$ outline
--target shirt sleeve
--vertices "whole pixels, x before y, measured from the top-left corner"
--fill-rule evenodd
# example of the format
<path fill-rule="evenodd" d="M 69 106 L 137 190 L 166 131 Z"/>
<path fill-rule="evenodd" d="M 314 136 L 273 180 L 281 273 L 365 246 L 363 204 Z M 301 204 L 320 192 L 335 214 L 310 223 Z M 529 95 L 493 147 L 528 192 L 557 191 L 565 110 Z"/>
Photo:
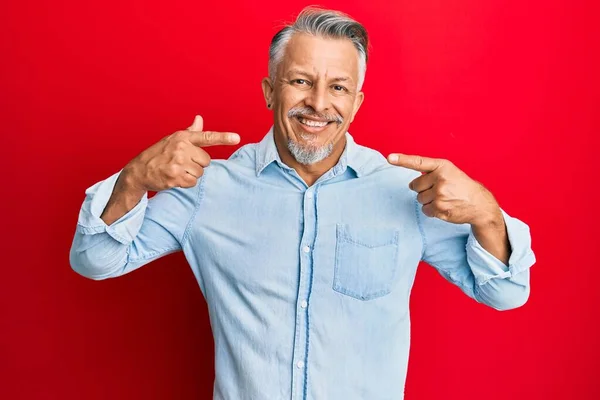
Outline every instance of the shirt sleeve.
<path fill-rule="evenodd" d="M 105 180 L 97 183 L 86 190 L 86 195 L 80 211 L 70 253 L 70 264 L 75 271 L 88 278 L 98 280 L 123 275 L 167 254 L 181 250 L 186 237 L 188 227 L 196 211 L 201 183 L 190 189 L 175 188 L 159 192 L 150 199 L 145 195 L 137 205 L 126 214 L 109 226 L 99 217 L 106 207 L 121 171 Z"/>
<path fill-rule="evenodd" d="M 476 238 L 469 224 L 452 224 L 436 218 L 430 218 L 423 214 L 419 203 L 415 199 L 417 218 L 423 241 L 423 249 L 422 260 L 432 266 L 446 279 L 456 285 L 466 294 L 476 300 L 498 310 L 506 310 L 516 308 L 526 303 L 530 292 L 530 268 L 536 261 L 531 246 L 531 239 L 529 227 L 521 221 L 510 216 L 502 209 L 502 213 L 506 225 L 511 251 L 508 265 L 506 265 L 482 247 Z"/>

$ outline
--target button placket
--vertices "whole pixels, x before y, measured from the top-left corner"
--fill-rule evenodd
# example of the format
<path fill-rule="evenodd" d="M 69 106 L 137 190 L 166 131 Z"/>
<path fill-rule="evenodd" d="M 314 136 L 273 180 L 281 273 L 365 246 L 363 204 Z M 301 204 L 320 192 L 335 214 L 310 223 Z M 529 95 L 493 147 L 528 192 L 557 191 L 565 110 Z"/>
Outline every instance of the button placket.
<path fill-rule="evenodd" d="M 314 248 L 314 242 L 316 235 L 316 201 L 310 201 L 316 199 L 316 193 L 314 187 L 305 190 L 302 201 L 303 219 L 303 225 L 304 229 L 301 236 L 300 247 L 300 278 L 297 296 L 296 328 L 294 342 L 292 385 L 293 389 L 292 399 L 303 399 L 306 395 L 306 376 L 308 367 L 307 360 L 309 345 L 308 341 L 309 333 L 309 320 L 308 311 L 313 263 L 313 259 L 312 255 Z"/>

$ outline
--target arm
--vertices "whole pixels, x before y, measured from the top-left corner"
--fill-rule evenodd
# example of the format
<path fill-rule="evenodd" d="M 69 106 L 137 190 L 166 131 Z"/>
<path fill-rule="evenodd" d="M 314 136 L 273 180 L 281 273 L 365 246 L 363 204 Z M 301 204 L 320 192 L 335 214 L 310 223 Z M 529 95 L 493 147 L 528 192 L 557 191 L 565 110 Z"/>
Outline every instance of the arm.
<path fill-rule="evenodd" d="M 129 210 L 117 216 L 122 211 L 113 206 L 112 211 L 114 222 L 104 221 L 101 217 L 111 216 L 111 210 L 107 206 L 110 198 L 114 199 L 118 189 L 114 190 L 122 171 L 99 183 L 86 190 L 86 197 L 81 208 L 74 238 L 70 252 L 70 262 L 73 269 L 78 273 L 88 278 L 98 280 L 123 275 L 167 254 L 178 251 L 182 248 L 187 227 L 196 209 L 200 185 L 187 189 L 175 188 L 159 192 L 149 200 L 145 192 L 139 201 Z"/>
<path fill-rule="evenodd" d="M 210 156 L 199 146 L 239 143 L 238 134 L 203 131 L 203 119 L 198 115 L 191 127 L 168 136 L 144 151 L 130 162 L 121 172 L 89 188 L 79 216 L 77 227 L 70 253 L 70 262 L 73 269 L 82 275 L 92 279 L 102 279 L 123 275 L 166 254 L 180 250 L 186 238 L 189 223 L 193 218 L 197 208 L 202 185 L 200 178 L 210 162 Z M 147 200 L 147 191 L 158 192 L 151 200 Z"/>
<path fill-rule="evenodd" d="M 489 253 L 506 265 L 508 265 L 511 252 L 511 248 L 504 216 L 499 207 L 498 208 L 497 213 L 487 220 L 471 224 L 472 233 L 479 244 Z"/>
<path fill-rule="evenodd" d="M 535 261 L 528 227 L 522 222 L 507 215 L 500 207 L 491 193 L 481 184 L 473 180 L 451 162 L 447 160 L 408 155 L 392 154 L 388 159 L 392 164 L 424 173 L 409 182 L 409 188 L 417 193 L 415 201 L 418 222 L 423 240 L 423 250 L 422 259 L 437 269 L 444 277 L 458 286 L 469 296 L 498 310 L 505 310 L 519 307 L 527 301 L 529 294 L 529 268 Z"/>
<path fill-rule="evenodd" d="M 530 292 L 529 269 L 535 262 L 535 257 L 531 247 L 531 239 L 528 226 L 517 219 L 510 217 L 506 212 L 501 211 L 511 254 L 505 263 L 483 247 L 470 224 L 452 224 L 437 218 L 426 217 L 421 210 L 420 205 L 416 202 L 415 206 L 424 246 L 422 260 L 434 267 L 446 279 L 459 287 L 464 293 L 478 301 L 498 310 L 507 310 L 519 307 L 527 301 Z M 501 247 L 502 238 L 495 241 L 490 239 L 492 248 Z"/>

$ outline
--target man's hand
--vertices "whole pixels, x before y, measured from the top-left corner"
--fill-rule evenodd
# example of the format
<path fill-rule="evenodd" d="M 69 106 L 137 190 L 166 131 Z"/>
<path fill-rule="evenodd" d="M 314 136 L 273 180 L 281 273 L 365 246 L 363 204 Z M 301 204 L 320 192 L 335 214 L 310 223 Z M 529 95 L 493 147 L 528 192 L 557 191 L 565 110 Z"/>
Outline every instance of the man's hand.
<path fill-rule="evenodd" d="M 503 217 L 499 206 L 491 193 L 481 184 L 471 178 L 448 160 L 423 157 L 414 155 L 392 154 L 387 159 L 392 164 L 425 173 L 409 183 L 409 188 L 418 193 L 417 198 L 418 202 L 423 205 L 422 209 L 424 214 L 430 217 L 436 217 L 448 222 L 457 224 L 468 223 L 475 227 L 488 227 L 495 224 L 499 227 L 504 227 Z"/>
<path fill-rule="evenodd" d="M 508 265 L 511 249 L 502 212 L 498 204 L 491 193 L 481 184 L 472 179 L 448 160 L 422 157 L 413 155 L 392 154 L 387 158 L 391 164 L 419 171 L 424 174 L 409 183 L 409 188 L 418 193 L 417 200 L 422 206 L 423 213 L 430 217 L 435 217 L 448 222 L 458 224 L 469 223 L 477 240 L 485 249 L 499 260 Z"/>
<path fill-rule="evenodd" d="M 138 155 L 124 167 L 116 183 L 109 201 L 100 218 L 109 226 L 136 206 L 147 191 L 160 191 L 176 187 L 187 188 L 194 187 L 211 160 L 209 155 L 201 148 L 216 145 L 235 145 L 241 140 L 238 134 L 230 133 L 203 131 L 203 120 L 201 116 L 196 116 L 193 124 L 188 129 L 176 132 L 164 138 Z"/>
<path fill-rule="evenodd" d="M 164 138 L 144 151 L 131 161 L 123 170 L 124 180 L 134 189 L 142 191 L 159 191 L 177 187 L 187 188 L 195 186 L 199 177 L 203 176 L 204 168 L 208 166 L 211 160 L 209 154 L 201 148 L 216 145 L 234 145 L 240 142 L 239 134 L 208 131 L 203 131 L 203 120 L 201 116 L 196 116 L 193 124 L 186 130 L 178 131 Z"/>

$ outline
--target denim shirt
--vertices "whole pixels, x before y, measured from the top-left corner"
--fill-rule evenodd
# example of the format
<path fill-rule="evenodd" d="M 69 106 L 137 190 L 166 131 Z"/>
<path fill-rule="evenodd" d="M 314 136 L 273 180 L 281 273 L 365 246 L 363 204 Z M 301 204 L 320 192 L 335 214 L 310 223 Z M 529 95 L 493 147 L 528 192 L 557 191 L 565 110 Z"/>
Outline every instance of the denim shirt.
<path fill-rule="evenodd" d="M 87 188 L 70 254 L 71 266 L 77 273 L 95 280 L 121 276 L 171 252 L 183 251 L 207 302 L 215 346 L 215 368 L 214 399 L 262 399 L 374 400 L 403 398 L 410 343 L 409 297 L 419 262 L 424 260 L 467 295 L 500 311 L 524 305 L 529 295 L 529 267 L 535 262 L 528 226 L 503 212 L 512 252 L 507 266 L 479 245 L 468 224 L 452 224 L 424 215 L 408 183 L 420 173 L 389 164 L 380 153 L 357 144 L 347 132 L 346 147 L 337 165 L 308 187 L 294 170 L 282 163 L 274 144 L 273 127 L 260 143 L 243 146 L 227 160 L 213 160 L 195 187 L 164 190 L 148 200 L 145 196 L 132 210 L 108 227 L 100 218 L 120 173 Z"/>

